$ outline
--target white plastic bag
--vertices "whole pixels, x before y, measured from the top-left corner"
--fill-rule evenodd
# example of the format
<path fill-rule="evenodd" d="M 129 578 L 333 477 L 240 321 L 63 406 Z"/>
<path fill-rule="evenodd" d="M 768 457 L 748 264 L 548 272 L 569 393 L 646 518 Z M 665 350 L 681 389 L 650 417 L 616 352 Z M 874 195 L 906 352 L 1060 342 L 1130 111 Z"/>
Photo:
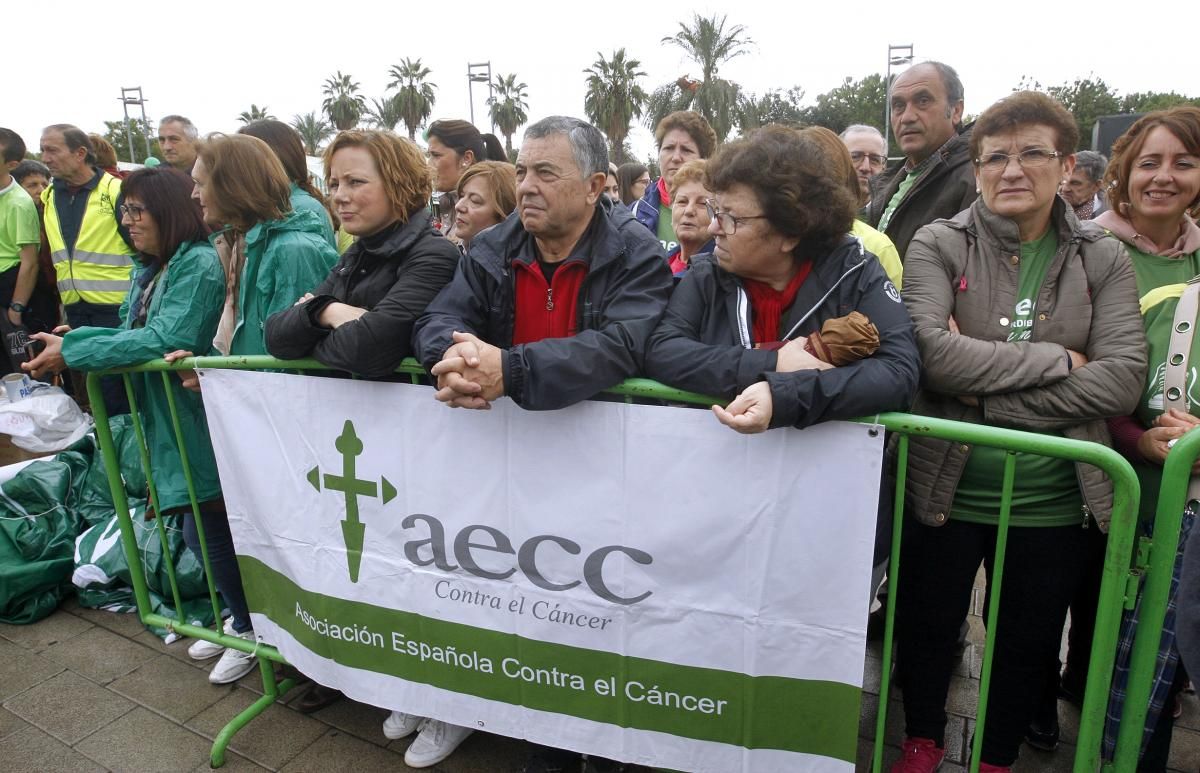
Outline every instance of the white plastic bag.
<path fill-rule="evenodd" d="M 54 452 L 63 450 L 85 436 L 93 428 L 92 418 L 81 410 L 73 399 L 60 388 L 34 381 L 34 390 L 31 395 L 14 403 L 0 393 L 0 433 L 9 434 L 14 445 L 24 450 L 36 453 Z"/>

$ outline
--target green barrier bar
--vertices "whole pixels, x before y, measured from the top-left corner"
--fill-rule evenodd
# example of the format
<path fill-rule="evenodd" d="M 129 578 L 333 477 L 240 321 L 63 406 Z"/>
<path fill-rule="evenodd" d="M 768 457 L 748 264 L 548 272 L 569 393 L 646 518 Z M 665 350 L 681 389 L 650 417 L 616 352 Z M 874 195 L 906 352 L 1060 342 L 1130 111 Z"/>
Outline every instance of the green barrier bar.
<path fill-rule="evenodd" d="M 1192 465 L 1200 455 L 1200 432 L 1189 432 L 1179 439 L 1168 455 L 1164 468 L 1148 555 L 1148 563 L 1137 629 L 1132 650 L 1129 679 L 1113 764 L 1116 771 L 1134 770 L 1140 754 L 1141 741 L 1153 683 L 1162 628 L 1166 613 L 1171 582 L 1176 558 Z"/>
<path fill-rule="evenodd" d="M 981 762 L 982 745 L 988 708 L 988 701 L 1000 604 L 1003 575 L 1011 513 L 1016 454 L 1010 451 L 1006 456 L 1003 476 L 1001 504 L 997 529 L 997 542 L 992 572 L 987 578 L 990 602 L 986 626 L 984 655 L 982 665 L 974 735 L 969 769 L 971 773 L 978 773 Z"/>
<path fill-rule="evenodd" d="M 1114 482 L 1115 496 L 1089 675 L 1073 769 L 1077 773 L 1096 770 L 1099 765 L 1100 741 L 1117 642 L 1119 617 L 1132 576 L 1130 570 L 1140 483 L 1129 464 L 1109 447 L 1059 437 L 892 412 L 860 421 L 898 434 L 899 451 L 892 554 L 889 575 L 893 590 L 888 599 L 873 770 L 881 771 L 892 654 L 909 437 L 916 435 L 1008 450 L 996 562 L 996 579 L 992 594 L 972 770 L 977 771 L 990 678 L 991 655 L 1011 500 L 1015 453 L 1029 453 L 1087 463 L 1102 469 Z M 144 623 L 171 627 L 179 633 L 259 655 L 268 694 L 233 719 L 215 740 L 212 755 L 213 766 L 222 765 L 225 747 L 234 733 L 272 703 L 277 692 L 292 686 L 286 681 L 276 687 L 266 661 L 284 662 L 276 649 L 151 613 L 144 577 L 133 571 L 135 594 Z M 104 373 L 161 372 L 166 379 L 170 372 L 198 368 L 302 372 L 329 369 L 315 360 L 282 360 L 265 356 L 195 357 L 173 363 L 158 360 Z M 140 563 L 120 477 L 116 453 L 95 374 L 88 375 L 88 388 L 96 415 L 98 436 L 118 512 L 122 540 L 131 568 Z M 703 406 L 724 403 L 710 397 L 670 388 L 646 379 L 631 379 L 606 391 L 621 396 Z M 194 515 L 198 506 L 182 440 L 182 431 L 170 389 L 166 390 L 176 438 L 184 462 Z M 396 371 L 416 384 L 426 372 L 415 360 L 406 359 Z M 1200 451 L 1200 441 L 1195 441 L 1176 456 L 1185 456 L 1194 445 Z M 135 417 L 135 426 L 144 450 L 140 426 Z M 171 581 L 178 604 L 178 588 L 172 575 Z M 148 460 L 143 452 L 143 464 L 149 478 Z M 209 578 L 208 587 L 215 600 L 215 590 Z M 1181 509 L 1176 510 L 1176 534 Z"/>

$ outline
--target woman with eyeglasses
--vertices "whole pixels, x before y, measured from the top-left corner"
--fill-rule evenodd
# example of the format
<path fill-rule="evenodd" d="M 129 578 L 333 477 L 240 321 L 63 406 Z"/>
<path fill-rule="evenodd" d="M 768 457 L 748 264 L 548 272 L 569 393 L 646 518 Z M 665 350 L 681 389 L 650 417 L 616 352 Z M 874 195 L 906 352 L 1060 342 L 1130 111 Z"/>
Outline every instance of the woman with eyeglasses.
<path fill-rule="evenodd" d="M 1192 374 L 1200 360 L 1200 342 L 1194 338 L 1200 284 L 1188 283 L 1200 273 L 1200 231 L 1192 217 L 1200 208 L 1200 108 L 1181 107 L 1143 115 L 1115 144 L 1105 180 L 1111 207 L 1093 220 L 1122 241 L 1133 263 L 1149 350 L 1150 368 L 1133 415 L 1110 422 L 1116 444 L 1133 464 L 1141 481 L 1141 526 L 1147 536 L 1151 535 L 1162 475 L 1173 441 L 1200 424 Z M 1188 678 L 1179 665 L 1174 612 L 1169 612 L 1163 627 L 1152 699 L 1146 721 L 1139 771 L 1166 770 L 1177 698 Z M 1184 513 L 1173 585 L 1179 585 L 1179 609 L 1191 606 L 1185 599 L 1195 595 L 1195 580 L 1179 582 L 1183 546 L 1193 525 L 1196 511 L 1190 507 Z M 1118 658 L 1116 685 L 1125 684 L 1129 664 L 1124 655 Z M 1112 751 L 1118 726 L 1110 722 L 1106 729 L 1105 756 Z M 1122 632 L 1130 631 L 1136 623 L 1135 614 L 1127 614 Z M 1184 321 L 1190 323 L 1181 334 L 1172 335 Z M 1198 498 L 1194 486 L 1188 491 L 1188 499 Z"/>
<path fill-rule="evenodd" d="M 784 426 L 804 427 L 822 421 L 851 418 L 907 408 L 918 381 L 918 357 L 910 320 L 898 293 L 876 260 L 849 233 L 858 203 L 821 146 L 791 128 L 768 126 L 721 148 L 706 164 L 705 187 L 712 191 L 709 232 L 716 244 L 712 255 L 696 255 L 672 295 L 666 313 L 650 339 L 646 359 L 646 375 L 673 387 L 732 400 L 727 408 L 712 407 L 720 422 L 740 432 L 753 433 Z M 829 357 L 835 347 L 849 356 Z"/>
<path fill-rule="evenodd" d="M 619 166 L 617 172 L 618 187 L 621 203 L 627 207 L 642 198 L 651 182 L 651 178 L 648 169 L 644 164 L 629 162 Z"/>
<path fill-rule="evenodd" d="M 1112 445 L 1105 419 L 1131 412 L 1145 378 L 1146 350 L 1133 271 L 1121 245 L 1092 223 L 1078 221 L 1056 190 L 1073 167 L 1078 131 L 1074 118 L 1059 103 L 1037 92 L 1019 92 L 992 105 L 977 120 L 970 143 L 981 198 L 953 219 L 938 221 L 918 231 L 906 253 L 904 298 L 913 319 L 923 364 L 922 386 L 912 412 L 947 419 L 1025 430 Z M 910 442 L 897 621 L 898 660 L 907 723 L 896 773 L 935 771 L 945 756 L 946 697 L 955 662 L 958 633 L 969 607 L 974 579 L 981 563 L 991 572 L 997 537 L 1006 451 L 916 436 Z M 1016 454 L 1014 486 L 980 770 L 1009 771 L 1027 732 L 1046 749 L 1057 744 L 1057 713 L 1031 727 L 1051 662 L 1057 654 L 1067 609 L 1083 578 L 1095 530 L 1106 530 L 1113 508 L 1113 484 L 1097 468 L 1034 455 Z"/>

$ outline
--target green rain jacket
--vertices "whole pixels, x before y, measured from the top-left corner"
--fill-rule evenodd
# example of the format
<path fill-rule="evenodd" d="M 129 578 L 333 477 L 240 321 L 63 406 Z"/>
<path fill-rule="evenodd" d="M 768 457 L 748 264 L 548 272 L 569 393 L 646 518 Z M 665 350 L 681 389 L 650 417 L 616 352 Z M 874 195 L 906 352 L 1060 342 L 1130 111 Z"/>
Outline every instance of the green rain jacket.
<path fill-rule="evenodd" d="M 265 320 L 273 314 L 289 308 L 305 293 L 314 289 L 323 281 L 339 258 L 337 250 L 324 238 L 322 220 L 314 212 L 294 210 L 281 219 L 257 224 L 245 234 L 245 260 L 239 284 L 238 318 L 230 346 L 230 355 L 267 355 L 264 339 Z M 194 351 L 210 351 L 212 340 L 211 336 L 202 348 Z"/>
<path fill-rule="evenodd" d="M 189 242 L 182 245 L 160 274 L 148 307 L 144 327 L 133 328 L 129 312 L 136 295 L 142 292 L 141 282 L 135 281 L 121 308 L 122 325 L 118 328 L 85 327 L 70 331 L 63 339 L 62 354 L 69 367 L 90 371 L 144 363 L 175 350 L 206 351 L 211 347 L 225 298 L 225 274 L 214 249 L 207 243 Z M 145 430 L 160 512 L 189 504 L 189 496 L 161 373 L 135 373 L 130 377 Z M 200 394 L 184 389 L 175 374 L 167 374 L 180 422 L 199 502 L 218 498 L 221 488 Z M 138 278 L 152 269 L 144 266 L 134 270 Z"/>

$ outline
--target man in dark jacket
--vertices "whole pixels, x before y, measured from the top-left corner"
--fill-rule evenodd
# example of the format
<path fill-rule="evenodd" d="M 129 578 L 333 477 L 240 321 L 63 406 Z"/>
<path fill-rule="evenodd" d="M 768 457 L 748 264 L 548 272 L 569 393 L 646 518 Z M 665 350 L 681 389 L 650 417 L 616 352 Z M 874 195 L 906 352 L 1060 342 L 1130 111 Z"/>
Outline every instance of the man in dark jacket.
<path fill-rule="evenodd" d="M 887 235 L 894 243 L 903 261 L 908 245 L 916 231 L 937 219 L 950 218 L 969 206 L 977 196 L 973 165 L 969 154 L 970 126 L 962 126 L 963 86 L 953 68 L 939 62 L 926 62 L 912 67 L 899 75 L 892 86 L 890 108 L 892 130 L 906 159 L 886 169 L 875 183 L 872 197 L 866 208 L 867 222 Z"/>
<path fill-rule="evenodd" d="M 537 121 L 526 132 L 517 162 L 517 212 L 502 223 L 477 235 L 449 285 L 439 294 L 418 322 L 413 336 L 416 355 L 438 380 L 437 398 L 455 407 L 485 408 L 504 394 L 526 409 L 558 409 L 588 398 L 640 371 L 647 339 L 664 311 L 672 282 L 659 242 L 622 207 L 614 208 L 603 194 L 608 168 L 604 138 L 596 128 L 576 118 L 556 116 Z"/>

